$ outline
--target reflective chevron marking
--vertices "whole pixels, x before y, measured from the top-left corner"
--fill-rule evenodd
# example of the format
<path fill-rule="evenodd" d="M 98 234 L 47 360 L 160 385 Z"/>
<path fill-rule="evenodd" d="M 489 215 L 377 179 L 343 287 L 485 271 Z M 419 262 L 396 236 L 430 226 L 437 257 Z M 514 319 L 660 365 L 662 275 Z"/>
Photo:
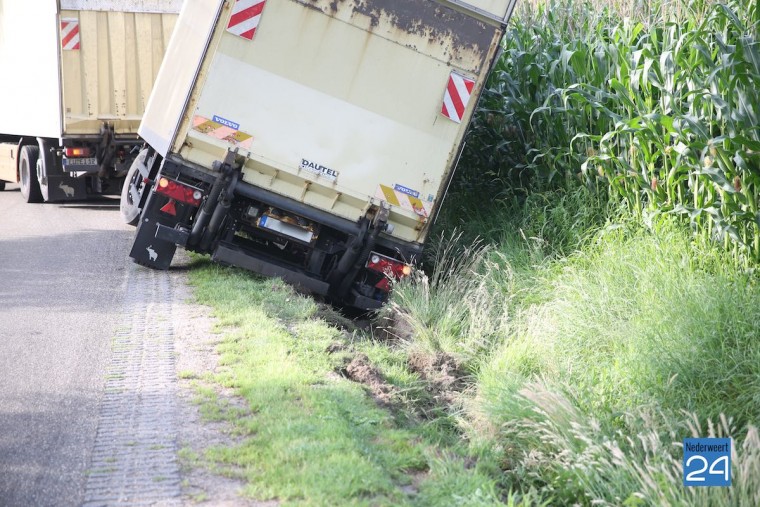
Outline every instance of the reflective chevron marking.
<path fill-rule="evenodd" d="M 236 0 L 229 23 L 227 27 L 227 31 L 241 37 L 252 40 L 259 23 L 266 0 Z"/>
<path fill-rule="evenodd" d="M 453 71 L 450 76 L 444 96 L 441 114 L 458 123 L 461 123 L 463 117 L 474 87 L 475 81 L 465 77 Z"/>
<path fill-rule="evenodd" d="M 79 20 L 74 18 L 61 19 L 61 45 L 63 50 L 80 50 L 80 37 Z"/>

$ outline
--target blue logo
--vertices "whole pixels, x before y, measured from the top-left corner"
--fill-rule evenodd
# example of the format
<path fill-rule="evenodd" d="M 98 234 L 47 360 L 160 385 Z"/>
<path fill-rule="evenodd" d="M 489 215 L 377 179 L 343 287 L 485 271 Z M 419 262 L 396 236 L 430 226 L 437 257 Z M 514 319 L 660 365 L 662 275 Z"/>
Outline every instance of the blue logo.
<path fill-rule="evenodd" d="M 218 116 L 214 115 L 212 119 L 215 122 L 234 129 L 239 131 L 240 125 L 236 123 Z"/>
<path fill-rule="evenodd" d="M 731 448 L 732 442 L 730 438 L 686 438 L 683 443 L 684 451 L 683 465 L 684 479 L 684 486 L 731 486 Z"/>
<path fill-rule="evenodd" d="M 394 190 L 416 198 L 419 198 L 420 193 L 416 191 L 403 186 L 398 184 L 394 184 Z"/>

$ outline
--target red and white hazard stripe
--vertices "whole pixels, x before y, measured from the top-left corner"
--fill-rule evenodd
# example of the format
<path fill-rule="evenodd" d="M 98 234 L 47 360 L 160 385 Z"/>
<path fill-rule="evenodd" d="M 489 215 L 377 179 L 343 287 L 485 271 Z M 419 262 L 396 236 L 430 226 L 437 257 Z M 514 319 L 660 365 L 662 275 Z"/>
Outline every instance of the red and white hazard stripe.
<path fill-rule="evenodd" d="M 444 96 L 441 113 L 445 116 L 460 124 L 466 108 L 469 101 L 475 84 L 474 80 L 467 78 L 453 71 L 450 76 Z"/>
<path fill-rule="evenodd" d="M 266 0 L 236 0 L 227 29 L 229 32 L 249 40 L 253 39 L 257 27 L 259 23 Z"/>
<path fill-rule="evenodd" d="M 80 40 L 79 19 L 61 19 L 61 45 L 63 50 L 80 50 Z"/>

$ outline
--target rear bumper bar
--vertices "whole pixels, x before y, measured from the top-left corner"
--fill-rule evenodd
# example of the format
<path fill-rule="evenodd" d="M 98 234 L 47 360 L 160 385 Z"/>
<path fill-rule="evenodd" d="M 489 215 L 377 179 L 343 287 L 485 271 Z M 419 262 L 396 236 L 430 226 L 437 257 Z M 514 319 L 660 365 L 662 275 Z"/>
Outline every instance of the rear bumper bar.
<path fill-rule="evenodd" d="M 228 244 L 220 243 L 212 255 L 212 260 L 220 263 L 244 268 L 268 277 L 279 277 L 290 284 L 320 295 L 327 295 L 330 287 L 328 283 L 321 281 L 290 267 L 278 264 L 270 260 L 265 260 L 248 252 Z"/>

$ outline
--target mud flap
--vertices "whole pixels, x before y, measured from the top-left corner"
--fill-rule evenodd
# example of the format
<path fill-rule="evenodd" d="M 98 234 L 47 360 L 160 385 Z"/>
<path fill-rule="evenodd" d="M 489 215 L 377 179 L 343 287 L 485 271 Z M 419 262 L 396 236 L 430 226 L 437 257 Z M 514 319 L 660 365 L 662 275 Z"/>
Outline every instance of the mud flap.
<path fill-rule="evenodd" d="M 158 225 L 154 222 L 148 221 L 140 224 L 130 255 L 138 264 L 158 270 L 165 270 L 169 268 L 176 250 L 176 244 L 158 239 L 154 236 Z"/>
<path fill-rule="evenodd" d="M 47 175 L 42 178 L 40 182 L 40 188 L 43 198 L 47 202 L 57 202 L 75 200 L 84 200 L 88 197 L 86 189 L 86 184 L 84 179 L 72 178 L 67 176 Z"/>
<path fill-rule="evenodd" d="M 157 196 L 152 190 L 140 219 L 133 245 L 129 255 L 139 264 L 153 269 L 164 270 L 169 268 L 177 247 L 176 243 L 156 238 L 159 223 L 167 227 L 173 227 L 180 221 L 161 217 L 153 208 L 157 206 Z"/>
<path fill-rule="evenodd" d="M 60 166 L 60 159 L 54 155 L 49 143 L 40 141 L 40 153 L 36 167 L 36 175 L 38 179 L 42 197 L 45 202 L 55 202 L 75 200 L 84 200 L 88 198 L 85 180 L 83 179 L 71 177 L 64 173 Z"/>

